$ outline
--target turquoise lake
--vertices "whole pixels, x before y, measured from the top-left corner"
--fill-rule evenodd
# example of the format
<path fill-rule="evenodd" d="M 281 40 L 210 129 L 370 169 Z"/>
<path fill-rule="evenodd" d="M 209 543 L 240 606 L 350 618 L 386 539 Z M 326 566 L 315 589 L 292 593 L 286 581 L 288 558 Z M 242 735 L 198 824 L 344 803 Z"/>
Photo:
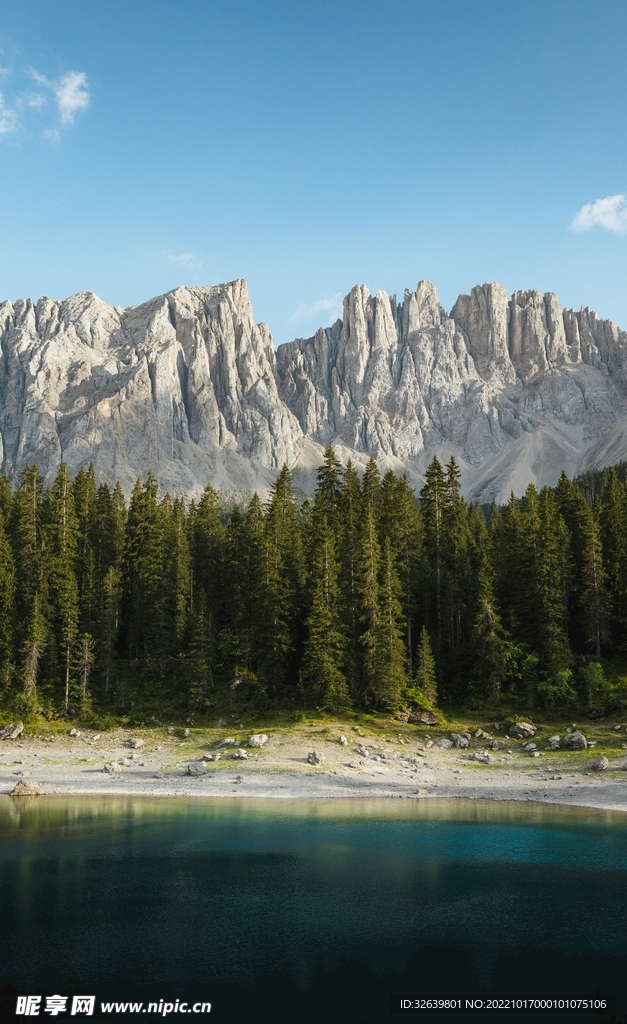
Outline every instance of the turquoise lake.
<path fill-rule="evenodd" d="M 97 1017 L 101 1001 L 211 1001 L 209 1021 L 356 1022 L 396 1021 L 390 1010 L 390 995 L 618 995 L 617 1021 L 627 1013 L 627 819 L 624 815 L 543 806 L 452 801 L 219 801 L 124 798 L 33 798 L 17 801 L 0 797 L 0 1012 L 13 1020 L 17 995 L 95 994 Z M 406 1015 L 410 1020 L 508 1020 L 511 1013 L 437 1014 Z M 516 1020 L 611 1020 L 595 1015 L 514 1016 Z M 106 1019 L 132 1020 L 134 1015 L 110 1013 Z M 42 1012 L 39 1020 L 59 1019 Z"/>

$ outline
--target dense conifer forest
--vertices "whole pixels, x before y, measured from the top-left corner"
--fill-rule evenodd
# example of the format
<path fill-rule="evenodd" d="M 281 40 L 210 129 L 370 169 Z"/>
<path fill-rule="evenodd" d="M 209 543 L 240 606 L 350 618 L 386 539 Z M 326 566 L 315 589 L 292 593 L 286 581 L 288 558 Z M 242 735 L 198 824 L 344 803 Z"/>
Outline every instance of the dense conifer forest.
<path fill-rule="evenodd" d="M 158 496 L 155 479 L 137 482 L 127 507 L 120 487 L 98 486 L 91 468 L 72 479 L 63 464 L 52 487 L 44 490 L 37 465 L 24 470 L 15 489 L 0 477 L 0 685 L 3 704 L 23 715 L 127 716 L 139 723 L 162 713 L 205 714 L 236 707 L 260 713 L 283 707 L 325 710 L 467 707 L 479 709 L 504 699 L 526 709 L 575 706 L 600 709 L 627 703 L 627 685 L 621 674 L 627 637 L 627 486 L 614 470 L 573 483 L 563 474 L 555 489 L 528 487 L 524 497 L 486 511 L 462 499 L 458 465 L 432 460 L 419 496 L 390 471 L 382 479 L 373 459 L 360 479 L 352 464 L 342 467 L 329 447 L 311 501 L 296 496 L 287 466 L 279 473 L 266 504 L 256 495 L 244 506 L 224 507 L 210 485 L 197 502 Z"/>

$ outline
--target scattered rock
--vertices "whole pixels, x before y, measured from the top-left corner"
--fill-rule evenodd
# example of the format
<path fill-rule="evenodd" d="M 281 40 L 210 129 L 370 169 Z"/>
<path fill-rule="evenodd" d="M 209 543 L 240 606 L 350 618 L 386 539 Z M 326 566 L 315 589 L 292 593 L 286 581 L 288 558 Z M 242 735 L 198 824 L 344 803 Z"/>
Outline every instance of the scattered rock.
<path fill-rule="evenodd" d="M 540 752 L 536 750 L 531 752 L 531 756 L 534 758 L 540 757 Z"/>
<path fill-rule="evenodd" d="M 464 749 L 469 747 L 469 739 L 463 734 L 451 733 L 451 737 L 452 743 L 456 748 Z"/>
<path fill-rule="evenodd" d="M 436 746 L 441 749 L 451 749 L 454 745 L 452 741 L 443 737 L 436 741 Z"/>
<path fill-rule="evenodd" d="M 76 738 L 80 737 L 81 733 L 79 731 L 74 728 L 70 729 L 69 734 L 70 736 Z"/>
<path fill-rule="evenodd" d="M 136 749 L 140 748 L 145 745 L 143 739 L 139 738 L 134 738 L 130 740 L 129 745 L 132 748 Z"/>
<path fill-rule="evenodd" d="M 592 770 L 597 771 L 603 771 L 609 769 L 609 761 L 607 757 L 601 756 L 591 762 L 589 766 Z"/>
<path fill-rule="evenodd" d="M 24 727 L 22 722 L 8 725 L 0 730 L 0 740 L 13 740 L 19 737 L 23 731 Z"/>
<path fill-rule="evenodd" d="M 156 779 L 161 779 L 164 777 L 162 773 L 158 772 L 156 772 L 153 777 Z"/>
<path fill-rule="evenodd" d="M 10 795 L 14 797 L 43 795 L 43 790 L 37 782 L 31 781 L 21 781 L 16 784 Z"/>
<path fill-rule="evenodd" d="M 190 763 L 187 767 L 187 775 L 194 777 L 199 777 L 205 775 L 207 771 L 205 764 L 202 761 L 198 762 Z"/>
<path fill-rule="evenodd" d="M 110 762 L 105 764 L 102 770 L 105 773 L 109 774 L 113 774 L 120 771 L 120 765 L 115 762 Z"/>
<path fill-rule="evenodd" d="M 268 740 L 268 736 L 265 734 L 254 734 L 249 738 L 248 743 L 249 747 L 261 748 Z"/>
<path fill-rule="evenodd" d="M 50 743 L 55 742 L 55 737 L 51 735 L 49 736 L 44 736 L 40 737 L 43 742 L 45 742 Z"/>
<path fill-rule="evenodd" d="M 173 735 L 175 731 L 174 727 L 170 726 L 167 730 L 168 735 Z"/>
<path fill-rule="evenodd" d="M 622 726 L 620 725 L 616 725 L 613 727 L 613 731 L 618 732 L 620 732 L 622 728 Z"/>
<path fill-rule="evenodd" d="M 399 713 L 397 716 L 397 720 L 398 720 L 403 723 L 408 723 L 409 719 L 409 715 L 407 714 Z"/>
<path fill-rule="evenodd" d="M 488 740 L 492 739 L 492 735 L 479 728 L 474 733 L 476 739 L 484 739 Z"/>
<path fill-rule="evenodd" d="M 481 763 L 488 764 L 492 762 L 492 759 L 487 751 L 478 751 L 480 752 L 475 752 L 468 756 L 468 760 L 470 760 Z"/>
<path fill-rule="evenodd" d="M 530 723 L 524 722 L 517 722 L 512 725 L 509 730 L 509 734 L 511 737 L 525 739 L 532 738 L 537 731 L 535 726 Z"/>
<path fill-rule="evenodd" d="M 497 722 L 493 723 L 493 728 L 497 731 L 499 731 L 501 727 Z"/>
<path fill-rule="evenodd" d="M 522 749 L 527 752 L 530 752 L 537 749 L 537 745 L 535 743 L 531 742 L 530 743 L 524 744 Z"/>
<path fill-rule="evenodd" d="M 500 750 L 504 749 L 505 743 L 503 740 L 492 740 L 491 745 L 491 750 Z"/>
<path fill-rule="evenodd" d="M 97 741 L 101 738 L 100 734 L 97 734 L 93 736 L 92 739 L 93 742 Z"/>
<path fill-rule="evenodd" d="M 227 747 L 231 747 L 235 745 L 235 739 L 231 737 L 227 737 L 218 743 L 217 746 L 218 749 Z"/>
<path fill-rule="evenodd" d="M 434 743 L 430 738 L 428 738 L 425 743 L 425 748 L 428 749 L 432 747 L 433 747 Z"/>
<path fill-rule="evenodd" d="M 319 765 L 325 761 L 325 757 L 323 753 L 315 751 L 308 752 L 307 758 L 307 762 L 312 765 Z"/>
<path fill-rule="evenodd" d="M 348 741 L 345 735 L 341 734 L 338 741 L 340 745 L 344 746 L 348 746 Z"/>
<path fill-rule="evenodd" d="M 221 755 L 220 753 L 216 753 L 213 758 L 214 762 L 216 762 L 220 760 L 221 759 Z"/>
<path fill-rule="evenodd" d="M 564 745 L 567 749 L 576 750 L 582 750 L 587 748 L 587 740 L 581 732 L 576 730 L 568 733 L 565 737 Z"/>
<path fill-rule="evenodd" d="M 184 739 L 188 738 L 190 735 L 190 729 L 188 728 L 184 728 L 186 729 L 183 729 L 181 734 Z"/>
<path fill-rule="evenodd" d="M 593 749 L 596 745 L 597 741 L 588 741 L 588 747 L 589 749 Z"/>
<path fill-rule="evenodd" d="M 214 756 L 211 754 L 206 754 L 201 757 L 201 761 L 204 762 L 211 762 L 214 760 Z M 219 754 L 215 756 L 219 757 Z"/>
<path fill-rule="evenodd" d="M 245 749 L 239 748 L 233 755 L 233 759 L 243 760 L 248 759 L 248 754 Z"/>
<path fill-rule="evenodd" d="M 561 739 L 559 735 L 554 735 L 548 739 L 548 745 L 547 750 L 555 750 L 560 749 L 560 741 Z"/>

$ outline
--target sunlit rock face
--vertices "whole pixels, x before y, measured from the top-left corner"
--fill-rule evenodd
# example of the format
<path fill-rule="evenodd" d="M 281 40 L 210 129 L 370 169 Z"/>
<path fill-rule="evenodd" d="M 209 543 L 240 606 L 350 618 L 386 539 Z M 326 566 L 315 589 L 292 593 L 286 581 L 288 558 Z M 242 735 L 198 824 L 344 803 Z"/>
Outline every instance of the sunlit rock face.
<path fill-rule="evenodd" d="M 127 494 L 136 479 L 152 471 L 162 491 L 192 496 L 210 482 L 226 493 L 265 492 L 284 461 L 294 469 L 298 487 L 311 490 L 324 447 L 331 441 L 344 461 L 350 457 L 359 468 L 373 455 L 384 468 L 407 472 L 416 487 L 433 454 L 460 461 L 466 495 L 482 500 L 505 500 L 512 488 L 519 494 L 529 482 L 554 484 L 563 467 L 568 473 L 627 457 L 627 334 L 587 309 L 563 311 L 555 294 L 516 291 L 510 300 L 501 284 L 484 284 L 459 297 L 449 315 L 441 306 L 434 285 L 423 281 L 398 304 L 395 297 L 356 285 L 345 299 L 342 319 L 308 339 L 298 339 L 275 349 L 268 326 L 255 323 L 244 280 L 213 287 L 181 288 L 128 309 L 110 306 L 87 291 L 60 302 L 47 298 L 0 303 L 0 458 L 3 471 L 14 480 L 25 466 L 36 461 L 49 484 L 62 460 L 73 472 L 93 461 L 99 480 L 120 480 Z"/>

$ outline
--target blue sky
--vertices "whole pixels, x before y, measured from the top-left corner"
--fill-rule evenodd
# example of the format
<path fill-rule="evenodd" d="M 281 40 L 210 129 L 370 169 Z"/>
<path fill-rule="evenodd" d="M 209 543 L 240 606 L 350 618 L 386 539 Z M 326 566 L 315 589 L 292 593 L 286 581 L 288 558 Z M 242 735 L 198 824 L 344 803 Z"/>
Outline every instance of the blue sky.
<path fill-rule="evenodd" d="M 556 291 L 566 306 L 588 305 L 627 328 L 627 4 L 621 0 L 429 0 L 256 2 L 192 0 L 5 0 L 0 11 L 0 299 L 47 294 L 58 298 L 88 288 L 113 304 L 128 305 L 182 284 L 214 283 L 246 277 L 256 318 L 268 322 L 278 343 L 308 333 L 338 315 L 340 298 L 355 282 L 399 294 L 423 277 L 435 281 L 446 309 L 475 284 L 497 279 L 507 287 Z"/>

